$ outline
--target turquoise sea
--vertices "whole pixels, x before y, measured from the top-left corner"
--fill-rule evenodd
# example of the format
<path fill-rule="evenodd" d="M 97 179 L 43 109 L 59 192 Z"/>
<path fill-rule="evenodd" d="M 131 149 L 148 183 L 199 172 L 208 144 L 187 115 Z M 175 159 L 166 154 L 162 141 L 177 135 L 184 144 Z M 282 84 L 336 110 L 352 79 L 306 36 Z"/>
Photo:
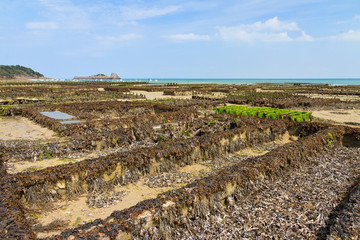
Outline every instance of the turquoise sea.
<path fill-rule="evenodd" d="M 319 79 L 321 78 L 313 79 L 308 78 L 300 79 L 290 79 L 278 78 L 280 79 L 272 78 L 267 79 L 263 78 L 256 79 L 252 78 L 245 79 L 247 78 L 232 79 L 224 78 L 211 79 L 207 78 L 126 78 L 121 80 L 117 79 L 106 80 L 96 79 L 54 79 L 51 81 L 99 81 L 122 82 L 140 82 L 156 84 L 176 83 L 181 84 L 245 84 L 268 83 L 297 83 L 318 84 L 341 85 L 360 85 L 360 78 L 352 78 L 348 79 L 344 78 L 327 78 Z M 49 81 L 48 79 L 44 81 Z"/>
<path fill-rule="evenodd" d="M 236 79 L 205 79 L 198 78 L 190 79 L 172 78 L 164 79 L 160 78 L 158 79 L 124 79 L 124 81 L 144 81 L 152 83 L 167 83 L 190 84 L 245 84 L 268 83 L 301 83 L 318 84 L 341 85 L 360 85 L 360 79 L 249 79 L 242 79 L 244 78 Z"/>

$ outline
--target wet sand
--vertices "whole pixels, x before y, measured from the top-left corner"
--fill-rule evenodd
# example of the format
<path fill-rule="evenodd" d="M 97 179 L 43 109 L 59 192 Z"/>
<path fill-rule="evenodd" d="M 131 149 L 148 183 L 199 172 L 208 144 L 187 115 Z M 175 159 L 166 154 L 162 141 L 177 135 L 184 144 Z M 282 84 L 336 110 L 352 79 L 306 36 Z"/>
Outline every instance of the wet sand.
<path fill-rule="evenodd" d="M 360 101 L 360 97 L 356 95 L 339 95 L 321 94 L 300 94 L 300 93 L 296 95 L 299 95 L 306 96 L 310 98 L 319 98 L 330 99 L 337 98 L 341 100 L 342 101 Z"/>
<path fill-rule="evenodd" d="M 54 131 L 44 128 L 37 124 L 31 121 L 26 118 L 20 117 L 0 117 L 0 140 L 6 141 L 9 140 L 47 140 L 56 138 L 56 134 Z"/>
<path fill-rule="evenodd" d="M 314 111 L 312 112 L 312 116 L 317 118 L 329 120 L 334 121 L 338 123 L 350 123 L 348 122 L 356 123 L 360 124 L 360 109 L 347 110 L 341 109 L 338 109 L 334 110 L 326 110 Z"/>

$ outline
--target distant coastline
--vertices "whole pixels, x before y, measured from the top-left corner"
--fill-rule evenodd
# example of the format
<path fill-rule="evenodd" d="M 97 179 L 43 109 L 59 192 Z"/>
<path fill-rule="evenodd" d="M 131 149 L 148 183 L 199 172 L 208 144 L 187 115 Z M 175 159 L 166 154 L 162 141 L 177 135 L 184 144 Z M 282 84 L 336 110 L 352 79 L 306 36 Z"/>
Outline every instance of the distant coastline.
<path fill-rule="evenodd" d="M 340 85 L 360 85 L 360 78 L 154 78 L 150 79 L 140 78 L 125 78 L 124 81 L 136 82 L 137 81 L 153 83 L 160 84 L 172 83 L 183 84 L 237 84 L 260 84 L 258 83 L 267 84 L 292 84 L 296 83 L 305 84 L 317 84 Z"/>
<path fill-rule="evenodd" d="M 291 78 L 240 78 L 236 79 L 232 78 L 192 78 L 126 78 L 122 79 L 120 78 L 116 79 L 110 78 L 100 78 L 79 77 L 71 79 L 57 79 L 35 80 L 38 81 L 98 81 L 121 82 L 137 82 L 155 84 L 167 84 L 171 83 L 184 84 L 243 84 L 256 84 L 260 83 L 265 84 L 292 84 L 296 83 L 303 84 L 326 84 L 335 86 L 338 85 L 360 85 L 360 78 L 297 78 L 299 79 Z"/>
<path fill-rule="evenodd" d="M 0 65 L 0 80 L 10 80 L 8 79 L 22 80 L 32 78 L 36 79 L 40 79 L 45 78 L 43 74 L 40 73 L 33 70 L 33 69 L 18 65 Z"/>

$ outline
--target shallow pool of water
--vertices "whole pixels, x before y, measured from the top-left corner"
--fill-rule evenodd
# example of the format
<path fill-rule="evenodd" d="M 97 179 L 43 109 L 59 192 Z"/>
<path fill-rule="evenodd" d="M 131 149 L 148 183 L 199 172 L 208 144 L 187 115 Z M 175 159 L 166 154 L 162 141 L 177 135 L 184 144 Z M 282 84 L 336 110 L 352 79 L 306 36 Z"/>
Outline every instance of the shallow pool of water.
<path fill-rule="evenodd" d="M 75 117 L 71 115 L 69 115 L 69 114 L 58 111 L 49 112 L 45 111 L 43 112 L 39 112 L 42 114 L 50 118 L 56 119 L 58 120 L 71 119 Z"/>
<path fill-rule="evenodd" d="M 80 123 L 85 121 L 73 120 L 69 120 L 65 121 L 60 121 L 61 124 L 67 124 Z"/>

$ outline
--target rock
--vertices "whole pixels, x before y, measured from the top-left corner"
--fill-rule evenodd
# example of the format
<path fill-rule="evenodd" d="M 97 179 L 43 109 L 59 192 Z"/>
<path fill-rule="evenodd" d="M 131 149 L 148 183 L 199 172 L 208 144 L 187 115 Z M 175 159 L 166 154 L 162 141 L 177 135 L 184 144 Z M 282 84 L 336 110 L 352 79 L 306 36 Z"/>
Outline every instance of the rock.
<path fill-rule="evenodd" d="M 61 189 L 65 189 L 66 185 L 65 186 L 65 181 L 60 181 L 56 184 L 57 188 Z"/>
<path fill-rule="evenodd" d="M 226 201 L 227 205 L 232 206 L 236 205 L 235 204 L 235 201 L 233 197 L 229 196 L 226 198 Z"/>
<path fill-rule="evenodd" d="M 56 195 L 57 193 L 58 192 L 54 189 L 51 189 L 50 192 L 52 195 Z"/>
<path fill-rule="evenodd" d="M 75 76 L 74 79 L 122 79 L 115 73 L 113 73 L 109 76 L 108 76 L 104 74 L 98 74 L 90 76 Z"/>
<path fill-rule="evenodd" d="M 119 79 L 120 77 L 115 73 L 111 73 L 110 78 L 115 79 Z"/>
<path fill-rule="evenodd" d="M 297 141 L 298 139 L 298 137 L 296 136 L 290 136 L 290 140 L 293 141 Z"/>

